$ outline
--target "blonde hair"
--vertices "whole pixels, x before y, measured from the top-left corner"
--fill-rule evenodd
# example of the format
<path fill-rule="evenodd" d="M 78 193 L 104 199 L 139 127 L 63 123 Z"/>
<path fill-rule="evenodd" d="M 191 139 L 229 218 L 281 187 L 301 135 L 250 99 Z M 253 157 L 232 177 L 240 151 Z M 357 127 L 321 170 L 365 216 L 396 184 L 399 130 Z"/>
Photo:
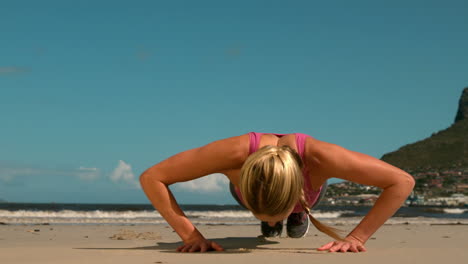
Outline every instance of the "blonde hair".
<path fill-rule="evenodd" d="M 266 145 L 250 155 L 246 160 L 241 169 L 240 174 L 240 182 L 239 187 L 242 194 L 245 206 L 255 214 L 263 214 L 273 216 L 285 213 L 293 207 L 299 201 L 307 214 L 313 225 L 320 231 L 332 237 L 337 240 L 344 240 L 341 236 L 337 234 L 340 230 L 328 226 L 315 219 L 310 212 L 309 205 L 305 198 L 303 189 L 304 185 L 304 178 L 302 173 L 303 163 L 299 154 L 293 149 L 287 145 L 279 146 Z"/>

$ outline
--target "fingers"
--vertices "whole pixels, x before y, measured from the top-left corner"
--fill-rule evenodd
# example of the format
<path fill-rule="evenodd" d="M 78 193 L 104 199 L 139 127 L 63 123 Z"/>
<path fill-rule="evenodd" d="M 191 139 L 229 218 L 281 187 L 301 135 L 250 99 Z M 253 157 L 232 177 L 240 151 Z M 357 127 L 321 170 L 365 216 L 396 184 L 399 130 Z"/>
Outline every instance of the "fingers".
<path fill-rule="evenodd" d="M 347 252 L 351 245 L 347 243 L 344 244 L 340 247 L 342 248 L 338 250 L 341 252 Z"/>
<path fill-rule="evenodd" d="M 343 243 L 337 242 L 335 242 L 335 245 L 328 250 L 331 252 L 335 252 L 339 250 L 341 248 L 342 244 Z"/>
<path fill-rule="evenodd" d="M 190 245 L 185 245 L 179 246 L 176 250 L 176 251 L 181 252 L 195 252 L 191 249 L 195 249 L 197 246 L 198 245 L 194 245 L 188 244 Z"/>
<path fill-rule="evenodd" d="M 204 252 L 208 251 L 208 247 L 209 248 L 207 244 L 203 244 L 202 243 L 200 252 Z"/>
<path fill-rule="evenodd" d="M 358 250 L 356 245 L 351 245 L 349 250 L 352 252 L 358 253 L 360 251 Z"/>
<path fill-rule="evenodd" d="M 194 245 L 193 244 L 189 251 L 190 252 L 195 252 L 200 250 L 200 246 L 197 244 Z"/>
<path fill-rule="evenodd" d="M 179 246 L 176 250 L 179 252 L 184 252 L 187 250 L 185 249 L 191 246 L 189 245 L 181 245 L 183 246 Z"/>
<path fill-rule="evenodd" d="M 334 242 L 329 242 L 331 243 L 326 244 L 316 250 L 322 251 L 323 250 L 327 250 L 331 247 L 333 246 Z"/>
<path fill-rule="evenodd" d="M 359 246 L 358 244 L 357 249 L 362 252 L 366 252 L 367 251 L 365 247 L 360 245 Z"/>
<path fill-rule="evenodd" d="M 201 252 L 205 252 L 209 251 L 213 249 L 217 251 L 224 251 L 224 249 L 218 244 L 214 242 L 207 241 L 207 243 L 199 243 L 184 245 L 177 247 L 176 251 L 179 252 L 188 252 L 193 253 L 191 252 L 196 252 L 200 251 Z"/>
<path fill-rule="evenodd" d="M 176 251 L 181 252 L 183 252 L 184 248 L 188 245 L 181 245 L 183 246 L 179 246 L 176 250 Z"/>
<path fill-rule="evenodd" d="M 211 245 L 211 247 L 217 251 L 224 251 L 224 250 L 220 245 L 215 242 L 212 242 Z"/>
<path fill-rule="evenodd" d="M 322 251 L 327 250 L 330 252 L 356 252 L 354 253 L 361 252 L 366 252 L 365 246 L 353 243 L 339 241 L 335 241 L 327 244 L 317 249 L 317 250 Z"/>
<path fill-rule="evenodd" d="M 191 245 L 188 245 L 184 246 L 184 248 L 180 251 L 183 252 L 188 252 L 188 250 L 193 246 Z"/>

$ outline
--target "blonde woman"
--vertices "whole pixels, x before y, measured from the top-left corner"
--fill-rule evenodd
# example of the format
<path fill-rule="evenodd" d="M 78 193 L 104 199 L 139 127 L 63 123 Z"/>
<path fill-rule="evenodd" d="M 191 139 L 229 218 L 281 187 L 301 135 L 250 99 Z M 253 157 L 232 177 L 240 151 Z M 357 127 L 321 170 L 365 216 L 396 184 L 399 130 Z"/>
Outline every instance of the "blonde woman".
<path fill-rule="evenodd" d="M 166 220 L 182 239 L 184 245 L 176 249 L 180 252 L 204 252 L 212 250 L 223 251 L 222 246 L 205 238 L 190 221 L 179 207 L 168 186 L 172 184 L 191 180 L 215 173 L 221 173 L 229 177 L 231 193 L 241 206 L 251 211 L 255 217 L 261 221 L 261 231 L 264 236 L 269 237 L 279 236 L 283 228 L 283 220 L 287 218 L 286 229 L 289 237 L 300 238 L 307 234 L 310 220 L 314 226 L 334 239 L 317 250 L 335 252 L 359 252 L 366 251 L 365 244 L 372 234 L 390 218 L 402 204 L 413 189 L 415 182 L 412 176 L 402 170 L 380 160 L 364 154 L 348 150 L 337 145 L 318 140 L 308 135 L 299 133 L 283 134 L 250 132 L 250 133 L 215 141 L 204 146 L 179 153 L 151 167 L 140 176 L 140 181 L 144 191 L 152 204 Z M 326 183 L 329 178 L 338 178 L 362 184 L 380 187 L 383 191 L 374 206 L 356 227 L 345 238 L 338 235 L 336 230 L 321 223 L 313 217 L 310 211 L 325 193 Z"/>

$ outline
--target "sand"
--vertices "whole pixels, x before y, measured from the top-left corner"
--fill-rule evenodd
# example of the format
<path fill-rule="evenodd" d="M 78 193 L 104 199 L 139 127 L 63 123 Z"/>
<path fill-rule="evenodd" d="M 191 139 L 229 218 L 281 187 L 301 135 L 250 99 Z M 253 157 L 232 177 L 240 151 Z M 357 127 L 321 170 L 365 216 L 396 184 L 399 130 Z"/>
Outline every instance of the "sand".
<path fill-rule="evenodd" d="M 107 226 L 99 225 L 77 226 L 55 225 L 0 225 L 0 264 L 33 263 L 110 263 L 114 264 L 125 263 L 227 263 L 325 263 L 329 264 L 338 263 L 393 263 L 465 263 L 468 258 L 468 225 L 398 224 L 400 225 L 385 225 L 366 243 L 367 253 L 338 253 L 320 252 L 315 249 L 333 240 L 311 227 L 306 237 L 298 239 L 287 238 L 283 232 L 282 238 L 259 238 L 261 227 L 254 225 L 247 226 L 203 225 L 196 226 L 204 236 L 220 244 L 225 248 L 225 252 L 189 253 L 176 252 L 175 249 L 182 244 L 179 238 L 168 225 L 131 226 L 117 225 Z M 349 232 L 354 226 L 337 226 Z"/>

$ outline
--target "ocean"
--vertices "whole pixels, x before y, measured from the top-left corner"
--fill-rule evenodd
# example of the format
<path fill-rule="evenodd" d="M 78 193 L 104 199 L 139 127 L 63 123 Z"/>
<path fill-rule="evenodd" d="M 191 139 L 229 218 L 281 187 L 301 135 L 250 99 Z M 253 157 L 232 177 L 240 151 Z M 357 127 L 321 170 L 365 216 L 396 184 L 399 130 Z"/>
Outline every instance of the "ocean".
<path fill-rule="evenodd" d="M 68 225 L 160 225 L 167 223 L 151 204 L 83 204 L 37 203 L 0 203 L 0 224 L 18 225 L 27 224 Z M 179 205 L 194 225 L 256 225 L 260 222 L 248 211 L 237 205 Z M 459 223 L 468 224 L 468 208 L 420 207 L 401 207 L 385 224 L 435 223 L 442 224 L 454 224 Z M 318 206 L 312 210 L 314 217 L 329 224 L 336 224 L 340 225 L 357 224 L 367 213 L 371 207 L 367 206 Z"/>

